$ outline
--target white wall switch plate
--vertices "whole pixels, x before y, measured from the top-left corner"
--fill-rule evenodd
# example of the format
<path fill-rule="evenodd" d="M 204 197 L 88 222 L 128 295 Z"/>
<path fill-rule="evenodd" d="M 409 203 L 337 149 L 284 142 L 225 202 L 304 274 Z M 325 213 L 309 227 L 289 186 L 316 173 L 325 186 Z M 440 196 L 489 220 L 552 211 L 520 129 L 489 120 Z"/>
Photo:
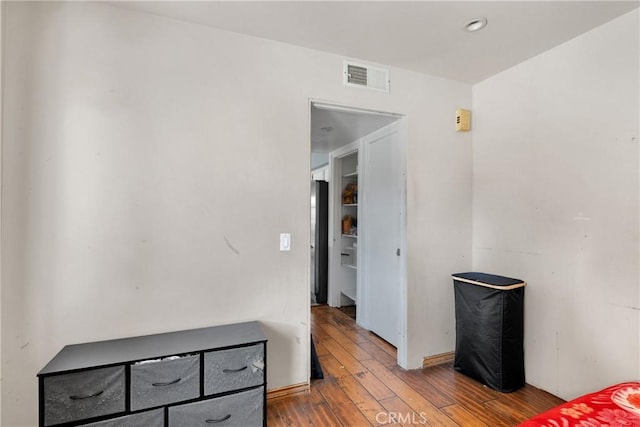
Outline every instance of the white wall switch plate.
<path fill-rule="evenodd" d="M 280 236 L 280 251 L 290 251 L 291 247 L 291 234 L 289 233 L 281 233 Z"/>

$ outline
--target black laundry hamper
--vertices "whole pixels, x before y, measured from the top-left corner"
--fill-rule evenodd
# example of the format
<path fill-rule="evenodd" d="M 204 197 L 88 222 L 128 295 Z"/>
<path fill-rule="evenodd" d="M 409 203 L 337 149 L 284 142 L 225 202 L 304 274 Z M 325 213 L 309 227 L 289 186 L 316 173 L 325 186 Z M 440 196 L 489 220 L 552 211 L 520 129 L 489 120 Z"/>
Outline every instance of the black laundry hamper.
<path fill-rule="evenodd" d="M 456 332 L 456 345 L 454 363 L 454 369 L 500 392 L 512 392 L 525 385 L 523 336 L 524 332 L 524 288 L 526 283 L 521 280 L 496 275 L 474 272 L 453 274 L 455 302 Z"/>

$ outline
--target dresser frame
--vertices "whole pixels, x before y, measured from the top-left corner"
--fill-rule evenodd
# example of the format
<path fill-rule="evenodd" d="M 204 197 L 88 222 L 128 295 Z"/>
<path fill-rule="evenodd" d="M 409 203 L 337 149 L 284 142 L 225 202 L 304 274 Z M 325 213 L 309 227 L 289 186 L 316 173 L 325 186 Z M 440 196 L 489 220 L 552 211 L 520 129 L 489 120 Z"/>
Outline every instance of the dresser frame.
<path fill-rule="evenodd" d="M 125 410 L 116 413 L 55 424 L 51 424 L 47 427 L 62 427 L 79 426 L 164 408 L 164 426 L 169 427 L 169 407 L 190 403 L 208 401 L 219 397 L 236 394 L 246 391 L 262 388 L 262 427 L 266 426 L 267 340 L 258 321 L 226 325 L 111 340 L 65 346 L 38 374 L 39 394 L 39 427 L 45 427 L 45 379 L 55 376 L 89 371 L 93 369 L 124 366 L 125 370 Z M 199 370 L 200 392 L 199 397 L 134 411 L 131 410 L 131 366 L 139 362 L 151 360 L 163 359 L 174 356 L 185 356 L 198 354 L 200 359 Z M 244 387 L 205 396 L 205 354 L 213 352 L 253 346 L 261 344 L 263 351 L 262 384 Z"/>

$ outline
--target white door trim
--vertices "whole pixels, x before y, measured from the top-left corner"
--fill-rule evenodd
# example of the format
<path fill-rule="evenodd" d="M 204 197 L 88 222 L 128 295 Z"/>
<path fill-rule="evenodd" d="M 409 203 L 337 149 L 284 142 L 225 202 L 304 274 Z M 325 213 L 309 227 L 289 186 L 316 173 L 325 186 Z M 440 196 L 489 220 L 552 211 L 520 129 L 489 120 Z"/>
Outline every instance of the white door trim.
<path fill-rule="evenodd" d="M 362 152 L 360 148 L 360 140 L 356 140 L 330 153 L 329 158 L 330 181 L 329 186 L 329 236 L 328 249 L 329 257 L 328 267 L 329 271 L 328 292 L 327 301 L 330 306 L 335 307 L 341 306 L 341 289 L 336 285 L 339 281 L 337 277 L 338 271 L 341 267 L 341 230 L 338 226 L 341 215 L 341 205 L 340 200 L 341 194 L 340 185 L 342 180 L 341 173 L 342 169 L 336 166 L 337 161 L 351 154 L 358 150 L 358 163 L 361 164 L 361 158 Z M 360 290 L 360 276 L 358 273 L 356 287 Z M 360 215 L 360 206 L 358 209 L 358 218 Z"/>

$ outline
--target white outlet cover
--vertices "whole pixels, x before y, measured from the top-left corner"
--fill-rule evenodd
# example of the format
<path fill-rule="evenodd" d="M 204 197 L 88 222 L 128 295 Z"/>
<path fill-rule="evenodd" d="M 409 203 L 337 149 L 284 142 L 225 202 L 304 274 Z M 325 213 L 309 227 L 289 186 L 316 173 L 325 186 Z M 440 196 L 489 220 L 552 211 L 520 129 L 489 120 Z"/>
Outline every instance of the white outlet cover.
<path fill-rule="evenodd" d="M 280 236 L 280 251 L 290 251 L 291 245 L 291 234 L 289 233 L 281 233 Z"/>

